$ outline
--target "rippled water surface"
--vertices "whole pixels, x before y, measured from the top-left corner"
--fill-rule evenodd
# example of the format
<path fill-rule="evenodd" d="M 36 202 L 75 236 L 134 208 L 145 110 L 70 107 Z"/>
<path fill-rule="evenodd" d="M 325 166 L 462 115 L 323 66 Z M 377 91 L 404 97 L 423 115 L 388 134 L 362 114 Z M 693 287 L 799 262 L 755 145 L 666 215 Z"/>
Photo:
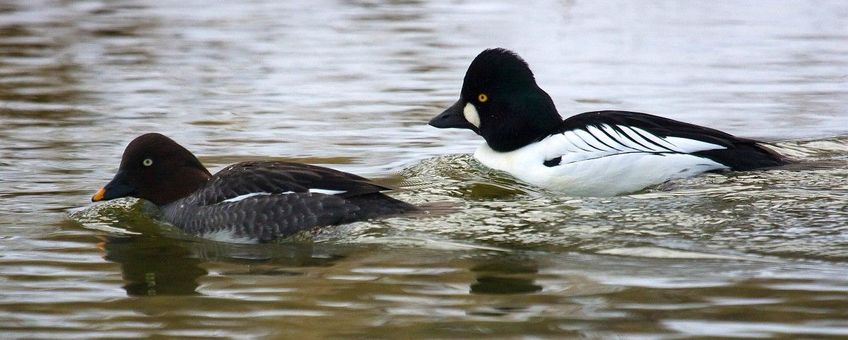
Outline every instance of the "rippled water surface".
<path fill-rule="evenodd" d="M 747 336 L 848 337 L 848 38 L 848 3 L 841 1 L 445 1 L 248 1 L 214 4 L 203 1 L 62 1 L 15 0 L 0 2 L 0 334 L 3 338 L 124 337 L 472 337 L 477 336 L 616 337 Z M 527 60 L 564 115 L 611 108 L 650 112 L 769 141 L 781 152 L 802 161 L 803 166 L 773 171 L 711 175 L 670 183 L 632 195 L 607 198 L 571 198 L 531 187 L 484 168 L 468 155 L 481 140 L 468 131 L 436 130 L 425 122 L 455 100 L 467 65 L 481 49 L 498 46 L 514 49 Z M 461 209 L 447 215 L 362 222 L 327 229 L 313 239 L 260 245 L 225 244 L 191 238 L 149 219 L 141 202 L 126 199 L 90 206 L 90 195 L 112 177 L 125 144 L 147 130 L 165 133 L 195 152 L 212 170 L 246 159 L 286 159 L 319 164 L 397 183 L 402 189 L 393 196 L 417 203 L 451 202 Z"/>

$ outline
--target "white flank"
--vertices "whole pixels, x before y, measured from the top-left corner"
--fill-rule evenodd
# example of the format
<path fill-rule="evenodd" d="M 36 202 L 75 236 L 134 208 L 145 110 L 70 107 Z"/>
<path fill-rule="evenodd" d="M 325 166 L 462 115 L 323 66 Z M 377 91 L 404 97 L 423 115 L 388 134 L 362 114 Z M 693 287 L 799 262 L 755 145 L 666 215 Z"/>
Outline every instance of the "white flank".
<path fill-rule="evenodd" d="M 480 127 L 480 118 L 475 106 L 471 103 L 467 103 L 463 110 L 463 115 L 466 120 L 473 125 L 478 128 Z"/>
<path fill-rule="evenodd" d="M 255 192 L 257 193 L 252 193 L 241 195 L 231 198 L 222 201 L 222 203 L 229 203 L 238 202 L 251 197 L 259 196 L 266 195 L 264 196 L 271 195 L 271 193 L 263 192 Z M 289 193 L 291 192 L 286 192 Z"/>
<path fill-rule="evenodd" d="M 321 194 L 332 195 L 341 194 L 347 192 L 344 190 L 339 190 L 319 189 L 309 189 L 310 194 L 311 193 L 316 193 Z"/>
<path fill-rule="evenodd" d="M 475 157 L 486 166 L 506 172 L 528 183 L 578 196 L 609 196 L 633 192 L 673 179 L 690 177 L 708 171 L 728 168 L 721 164 L 706 158 L 688 154 L 693 152 L 725 148 L 718 145 L 690 139 L 675 137 L 661 138 L 642 129 L 619 125 L 620 132 L 608 125 L 603 125 L 599 128 L 594 126 L 553 135 L 540 141 L 511 152 L 496 152 L 484 143 L 475 151 Z M 562 157 L 558 166 L 547 167 L 542 162 Z"/>

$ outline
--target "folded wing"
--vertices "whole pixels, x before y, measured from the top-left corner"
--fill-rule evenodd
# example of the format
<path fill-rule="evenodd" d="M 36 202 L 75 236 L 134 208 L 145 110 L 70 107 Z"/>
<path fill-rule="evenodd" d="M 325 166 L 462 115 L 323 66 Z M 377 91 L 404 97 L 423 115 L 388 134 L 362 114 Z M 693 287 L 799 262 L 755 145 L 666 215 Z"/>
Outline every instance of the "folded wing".
<path fill-rule="evenodd" d="M 237 163 L 222 170 L 210 179 L 211 183 L 203 188 L 198 194 L 199 204 L 206 205 L 235 200 L 260 195 L 271 195 L 301 193 L 307 193 L 331 195 L 347 198 L 376 193 L 392 189 L 359 176 L 323 167 L 305 164 L 274 161 L 257 161 Z"/>
<path fill-rule="evenodd" d="M 584 113 L 568 118 L 563 122 L 558 135 L 552 136 L 558 141 L 548 144 L 556 147 L 547 148 L 545 165 L 554 166 L 611 156 L 638 153 L 663 155 L 664 154 L 689 154 L 709 159 L 735 170 L 748 170 L 785 164 L 786 160 L 774 152 L 760 145 L 754 140 L 739 138 L 717 130 L 642 113 L 623 111 L 598 111 Z"/>

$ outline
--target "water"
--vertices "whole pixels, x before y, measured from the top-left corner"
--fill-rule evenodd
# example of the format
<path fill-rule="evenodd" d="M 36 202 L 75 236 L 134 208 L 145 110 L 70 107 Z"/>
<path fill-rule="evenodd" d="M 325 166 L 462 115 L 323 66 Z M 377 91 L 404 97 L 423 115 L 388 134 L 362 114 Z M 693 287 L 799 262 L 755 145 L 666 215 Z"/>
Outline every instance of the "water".
<path fill-rule="evenodd" d="M 252 1 L 213 5 L 199 1 L 10 1 L 0 4 L 0 331 L 4 338 L 116 337 L 470 337 L 474 336 L 605 337 L 765 336 L 848 337 L 848 101 L 848 4 L 841 1 L 724 2 L 682 1 L 538 1 L 531 5 L 509 1 Z M 633 195 L 608 198 L 572 198 L 530 187 L 483 168 L 468 155 L 481 140 L 469 132 L 432 129 L 424 123 L 456 99 L 466 66 L 480 50 L 497 45 L 517 50 L 529 63 L 564 115 L 609 108 L 645 111 L 770 141 L 781 151 L 808 164 L 800 169 L 704 176 L 668 184 Z M 246 159 L 285 159 L 319 164 L 397 183 L 403 188 L 395 197 L 415 202 L 453 202 L 463 209 L 451 215 L 363 222 L 328 229 L 310 242 L 252 245 L 222 244 L 188 237 L 145 217 L 143 204 L 128 199 L 90 206 L 89 197 L 112 177 L 125 144 L 146 130 L 162 132 L 193 150 L 213 170 Z"/>

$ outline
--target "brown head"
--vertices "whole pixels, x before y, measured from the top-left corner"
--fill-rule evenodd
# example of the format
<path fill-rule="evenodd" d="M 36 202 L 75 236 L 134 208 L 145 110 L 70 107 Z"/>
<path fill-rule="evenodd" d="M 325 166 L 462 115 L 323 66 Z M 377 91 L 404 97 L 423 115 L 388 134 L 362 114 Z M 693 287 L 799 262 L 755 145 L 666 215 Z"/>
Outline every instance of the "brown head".
<path fill-rule="evenodd" d="M 124 151 L 118 172 L 110 182 L 92 197 L 93 202 L 124 197 L 135 197 L 148 200 L 157 205 L 163 205 L 187 196 L 205 184 L 211 176 L 209 172 L 192 153 L 166 136 L 156 133 L 149 133 L 140 136 L 133 140 Z"/>

